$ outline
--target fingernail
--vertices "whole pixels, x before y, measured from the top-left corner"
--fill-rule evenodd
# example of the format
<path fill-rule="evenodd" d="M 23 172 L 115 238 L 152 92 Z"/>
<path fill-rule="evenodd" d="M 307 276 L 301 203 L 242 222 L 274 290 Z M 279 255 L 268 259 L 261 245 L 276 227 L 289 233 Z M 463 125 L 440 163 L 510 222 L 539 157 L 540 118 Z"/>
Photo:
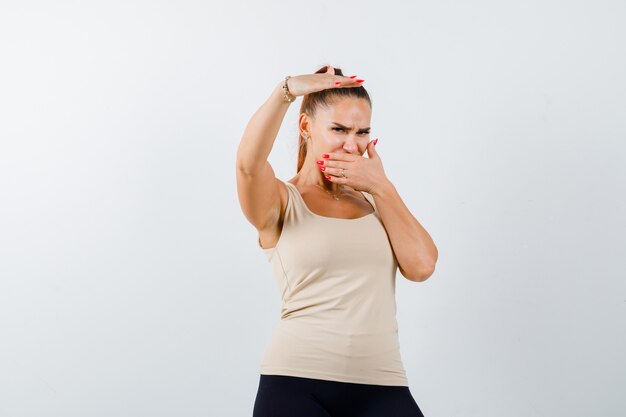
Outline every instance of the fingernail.
<path fill-rule="evenodd" d="M 324 164 L 324 161 L 322 160 L 318 161 L 317 160 L 317 164 L 322 165 Z"/>
<path fill-rule="evenodd" d="M 321 171 L 325 171 L 326 167 L 322 166 L 320 168 Z"/>
<path fill-rule="evenodd" d="M 337 85 L 342 84 L 340 83 L 342 82 L 338 81 L 334 83 L 336 84 L 334 85 Z"/>
<path fill-rule="evenodd" d="M 351 76 L 349 78 L 353 79 L 357 76 L 355 75 Z"/>
<path fill-rule="evenodd" d="M 329 154 L 323 154 L 322 157 L 325 158 L 329 158 Z"/>
<path fill-rule="evenodd" d="M 378 139 L 377 137 L 374 141 L 374 147 L 377 143 L 378 141 Z"/>
<path fill-rule="evenodd" d="M 365 80 L 363 79 L 358 79 L 355 81 L 359 82 L 363 82 Z"/>
<path fill-rule="evenodd" d="M 332 178 L 330 176 L 326 175 L 326 177 L 325 175 L 326 179 L 330 180 Z"/>

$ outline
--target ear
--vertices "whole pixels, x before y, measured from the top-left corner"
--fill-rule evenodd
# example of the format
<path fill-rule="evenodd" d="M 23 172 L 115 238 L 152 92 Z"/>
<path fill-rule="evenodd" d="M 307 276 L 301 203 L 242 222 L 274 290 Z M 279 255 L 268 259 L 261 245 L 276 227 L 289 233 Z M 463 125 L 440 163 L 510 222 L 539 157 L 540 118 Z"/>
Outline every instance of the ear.
<path fill-rule="evenodd" d="M 308 115 L 305 113 L 300 113 L 298 121 L 298 127 L 300 132 L 305 132 L 308 130 L 310 121 Z"/>

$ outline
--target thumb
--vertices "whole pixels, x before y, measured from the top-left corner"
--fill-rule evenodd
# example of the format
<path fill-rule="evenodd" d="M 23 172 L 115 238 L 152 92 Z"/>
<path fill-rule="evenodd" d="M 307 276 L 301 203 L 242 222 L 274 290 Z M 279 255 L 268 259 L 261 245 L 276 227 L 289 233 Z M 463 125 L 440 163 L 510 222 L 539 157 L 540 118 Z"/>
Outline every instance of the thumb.
<path fill-rule="evenodd" d="M 377 137 L 376 139 L 369 142 L 366 148 L 367 152 L 369 158 L 376 157 L 378 157 L 377 150 L 376 152 L 375 145 L 376 147 L 375 143 L 377 143 L 378 139 Z"/>

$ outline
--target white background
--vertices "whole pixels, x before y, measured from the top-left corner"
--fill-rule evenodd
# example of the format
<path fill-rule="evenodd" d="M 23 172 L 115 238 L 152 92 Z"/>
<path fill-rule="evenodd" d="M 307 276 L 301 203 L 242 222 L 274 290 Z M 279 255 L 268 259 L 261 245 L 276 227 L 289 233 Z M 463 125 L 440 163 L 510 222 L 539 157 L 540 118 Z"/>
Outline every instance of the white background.
<path fill-rule="evenodd" d="M 279 314 L 279 297 L 268 262 L 256 244 L 257 233 L 242 214 L 236 193 L 235 152 L 247 121 L 285 75 L 311 73 L 328 63 L 362 79 L 373 100 L 372 133 L 387 174 L 414 215 L 433 237 L 440 254 L 435 274 L 420 284 L 396 276 L 400 345 L 412 393 L 426 417 L 622 416 L 626 405 L 626 268 L 623 261 L 626 250 L 626 80 L 626 4 L 622 1 L 352 1 L 348 2 L 66 1 L 1 1 L 0 16 L 0 417 L 252 416 L 261 356 Z M 284 181 L 296 174 L 298 99 L 290 108 L 269 160 Z"/>

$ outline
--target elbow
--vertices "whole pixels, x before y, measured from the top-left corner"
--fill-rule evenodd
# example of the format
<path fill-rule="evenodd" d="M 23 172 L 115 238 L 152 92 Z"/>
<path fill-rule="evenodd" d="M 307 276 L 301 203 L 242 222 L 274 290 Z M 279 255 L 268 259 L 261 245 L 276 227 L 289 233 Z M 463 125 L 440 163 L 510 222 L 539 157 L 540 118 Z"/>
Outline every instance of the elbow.
<path fill-rule="evenodd" d="M 435 265 L 434 263 L 428 266 L 424 266 L 416 270 L 416 272 L 406 275 L 402 274 L 409 280 L 415 282 L 422 282 L 426 280 L 431 276 L 432 276 L 435 270 Z"/>
<path fill-rule="evenodd" d="M 435 269 L 434 264 L 433 266 L 425 270 L 420 277 L 419 282 L 422 282 L 426 280 L 431 276 L 434 274 Z"/>
<path fill-rule="evenodd" d="M 434 247 L 434 254 L 431 260 L 427 263 L 423 263 L 419 269 L 418 267 L 418 272 L 413 280 L 417 282 L 422 282 L 429 278 L 429 277 L 433 275 L 438 258 L 438 251 L 436 247 Z"/>

